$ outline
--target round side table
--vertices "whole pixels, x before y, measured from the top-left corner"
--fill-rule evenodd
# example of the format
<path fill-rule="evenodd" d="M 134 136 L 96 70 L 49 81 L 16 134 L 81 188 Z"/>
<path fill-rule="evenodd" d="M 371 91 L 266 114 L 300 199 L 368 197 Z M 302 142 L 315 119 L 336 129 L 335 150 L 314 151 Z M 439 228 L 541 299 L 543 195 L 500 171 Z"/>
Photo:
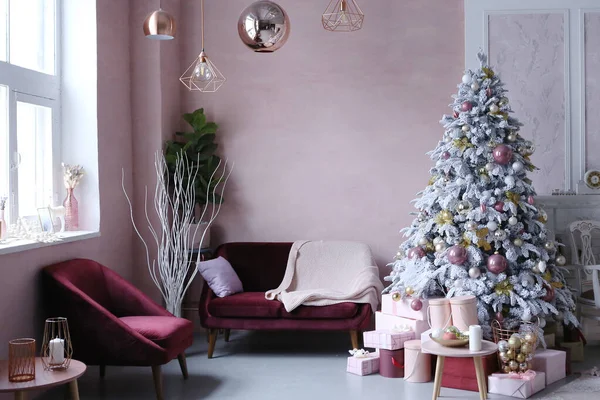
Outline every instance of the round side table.
<path fill-rule="evenodd" d="M 486 378 L 481 357 L 492 354 L 498 350 L 498 346 L 494 342 L 483 341 L 481 351 L 470 351 L 468 347 L 445 347 L 431 340 L 426 342 L 422 343 L 422 352 L 432 354 L 437 356 L 437 360 L 432 400 L 436 400 L 440 395 L 440 390 L 445 357 L 469 358 L 473 358 L 475 367 L 479 391 L 481 400 L 487 399 L 487 389 Z"/>
<path fill-rule="evenodd" d="M 32 390 L 52 387 L 64 384 L 68 384 L 71 397 L 74 400 L 79 400 L 79 395 L 77 382 L 77 378 L 83 375 L 87 368 L 85 364 L 79 361 L 72 359 L 68 369 L 59 371 L 46 371 L 40 357 L 36 357 L 35 379 L 27 382 L 10 382 L 8 379 L 8 361 L 4 360 L 0 361 L 0 393 L 13 392 L 15 400 L 25 400 L 25 392 Z"/>

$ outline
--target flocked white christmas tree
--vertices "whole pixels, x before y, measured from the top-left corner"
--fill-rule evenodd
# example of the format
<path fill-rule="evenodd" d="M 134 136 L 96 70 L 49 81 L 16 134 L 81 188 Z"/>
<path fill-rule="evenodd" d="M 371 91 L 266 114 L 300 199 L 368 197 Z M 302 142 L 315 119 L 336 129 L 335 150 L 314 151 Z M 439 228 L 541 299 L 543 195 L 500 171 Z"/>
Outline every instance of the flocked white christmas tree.
<path fill-rule="evenodd" d="M 517 328 L 522 321 L 532 321 L 539 317 L 541 327 L 550 319 L 578 326 L 573 297 L 566 285 L 560 266 L 565 264 L 565 258 L 557 252 L 557 244 L 550 239 L 545 226 L 548 216 L 536 201 L 535 191 L 526 173 L 535 169 L 529 157 L 534 153 L 534 145 L 520 136 L 521 122 L 510 116 L 511 110 L 503 84 L 487 64 L 485 55 L 479 53 L 481 67 L 476 71 L 466 71 L 452 105 L 453 115 L 444 115 L 441 122 L 445 129 L 443 139 L 430 154 L 435 163 L 429 184 L 414 202 L 418 212 L 411 226 L 402 230 L 407 239 L 400 247 L 387 280 L 392 282 L 384 292 L 397 292 L 403 297 L 423 298 L 445 296 L 475 295 L 478 300 L 478 317 L 487 337 L 491 335 L 490 323 L 496 318 L 507 329 Z"/>

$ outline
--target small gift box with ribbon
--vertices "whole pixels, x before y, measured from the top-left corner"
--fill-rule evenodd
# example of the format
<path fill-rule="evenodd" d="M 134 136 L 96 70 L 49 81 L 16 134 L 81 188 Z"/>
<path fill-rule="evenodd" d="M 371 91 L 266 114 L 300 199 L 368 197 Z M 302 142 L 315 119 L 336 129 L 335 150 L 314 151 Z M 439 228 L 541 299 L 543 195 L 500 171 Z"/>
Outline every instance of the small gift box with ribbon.
<path fill-rule="evenodd" d="M 384 294 L 382 297 L 382 313 L 417 320 L 427 321 L 427 310 L 429 305 L 427 299 L 411 298 L 412 297 L 400 298 L 394 294 Z"/>
<path fill-rule="evenodd" d="M 353 350 L 349 350 L 350 356 L 347 361 L 347 372 L 350 373 L 361 376 L 367 375 L 379 372 L 380 364 L 380 359 L 378 354 L 370 353 L 369 351 L 362 349 L 355 349 Z"/>
<path fill-rule="evenodd" d="M 404 342 L 415 339 L 415 334 L 406 326 L 401 327 L 396 327 L 392 329 L 369 331 L 363 333 L 363 338 L 364 346 L 370 348 L 374 348 L 392 350 L 402 349 L 404 346 Z"/>
<path fill-rule="evenodd" d="M 416 320 L 383 313 L 379 311 L 376 312 L 375 324 L 376 330 L 390 330 L 407 327 L 414 332 L 416 338 L 419 338 L 422 333 L 429 329 L 427 321 L 420 320 Z"/>
<path fill-rule="evenodd" d="M 495 373 L 489 376 L 488 381 L 488 389 L 489 393 L 526 399 L 545 388 L 545 376 L 544 372 L 537 372 L 529 369 L 526 373 L 510 373 L 506 374 L 502 373 Z"/>

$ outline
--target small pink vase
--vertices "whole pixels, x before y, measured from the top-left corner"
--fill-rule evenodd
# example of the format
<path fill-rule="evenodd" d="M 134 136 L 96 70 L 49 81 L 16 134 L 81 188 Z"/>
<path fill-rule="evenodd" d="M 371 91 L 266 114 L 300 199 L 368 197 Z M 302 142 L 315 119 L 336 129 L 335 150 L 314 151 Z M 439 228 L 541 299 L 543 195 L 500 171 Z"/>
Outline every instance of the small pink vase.
<path fill-rule="evenodd" d="M 0 210 L 0 240 L 5 239 L 7 236 L 7 224 L 4 218 L 4 214 L 5 210 L 1 209 L 3 210 Z"/>
<path fill-rule="evenodd" d="M 64 208 L 65 206 L 65 231 L 75 231 L 79 230 L 79 223 L 78 202 L 73 193 L 74 189 L 69 187 L 67 190 L 67 195 L 63 203 Z"/>

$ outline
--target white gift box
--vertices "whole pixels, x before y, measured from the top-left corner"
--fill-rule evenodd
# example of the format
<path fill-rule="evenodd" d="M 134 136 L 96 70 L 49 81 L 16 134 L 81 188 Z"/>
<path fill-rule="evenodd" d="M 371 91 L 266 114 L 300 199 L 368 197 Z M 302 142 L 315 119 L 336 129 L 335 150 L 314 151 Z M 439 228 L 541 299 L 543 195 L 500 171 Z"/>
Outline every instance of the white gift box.
<path fill-rule="evenodd" d="M 404 348 L 404 342 L 406 341 L 415 339 L 415 334 L 411 331 L 402 332 L 390 330 L 376 330 L 374 331 L 368 331 L 363 333 L 363 342 L 364 347 L 391 350 L 396 350 Z"/>
<path fill-rule="evenodd" d="M 415 333 L 415 337 L 419 337 L 424 332 L 429 329 L 428 322 L 420 320 L 415 320 L 397 316 L 383 313 L 378 311 L 376 314 L 376 330 L 400 330 L 409 329 Z"/>
<path fill-rule="evenodd" d="M 357 375 L 362 376 L 371 374 L 379 372 L 380 363 L 380 359 L 378 354 L 372 353 L 364 357 L 356 357 L 352 356 L 348 357 L 347 364 L 347 372 Z"/>
<path fill-rule="evenodd" d="M 488 377 L 488 389 L 489 393 L 526 399 L 545 388 L 545 372 L 539 372 L 529 371 L 523 374 L 509 373 L 511 374 L 494 373 Z"/>
<path fill-rule="evenodd" d="M 557 381 L 566 377 L 566 353 L 567 352 L 549 349 L 539 350 L 536 352 L 532 361 L 532 366 L 534 370 L 544 372 L 546 380 L 546 385 L 549 385 Z"/>
<path fill-rule="evenodd" d="M 384 294 L 382 297 L 382 313 L 387 314 L 394 315 L 410 319 L 426 321 L 427 319 L 428 299 L 418 299 L 422 302 L 422 306 L 420 310 L 416 311 L 412 309 L 411 304 L 415 298 L 405 298 L 395 301 L 392 298 L 392 294 Z"/>

